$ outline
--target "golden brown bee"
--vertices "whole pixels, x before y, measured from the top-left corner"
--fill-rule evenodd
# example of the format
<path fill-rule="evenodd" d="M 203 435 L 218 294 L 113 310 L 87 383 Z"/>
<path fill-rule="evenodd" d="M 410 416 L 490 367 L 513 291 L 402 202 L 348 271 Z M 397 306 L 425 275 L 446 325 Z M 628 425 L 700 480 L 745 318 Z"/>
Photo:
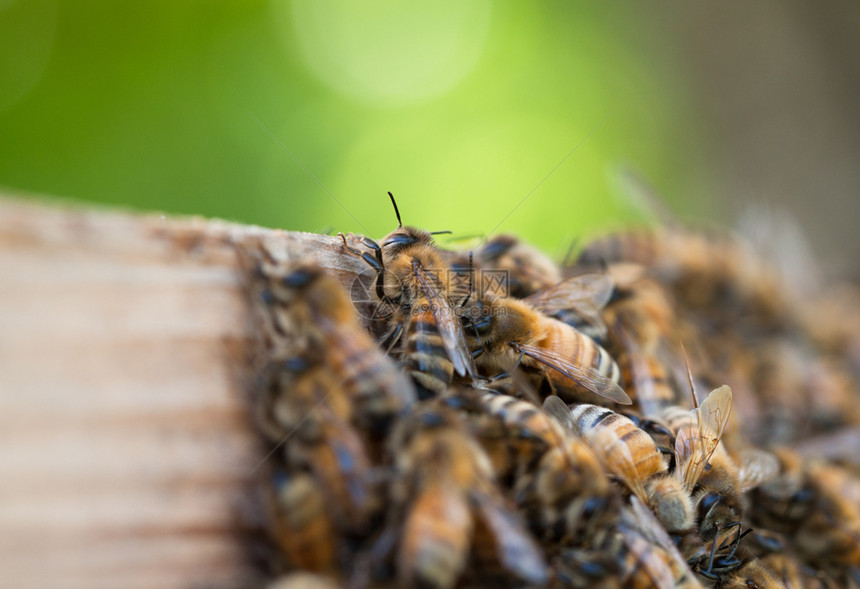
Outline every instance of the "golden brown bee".
<path fill-rule="evenodd" d="M 769 453 L 750 449 L 742 452 L 740 467 L 719 442 L 731 414 L 732 396 L 730 387 L 724 386 L 713 391 L 700 406 L 690 411 L 675 407 L 664 410 L 661 415 L 675 436 L 675 474 L 693 496 L 693 502 L 696 509 L 699 535 L 705 540 L 711 540 L 722 530 L 728 530 L 728 526 L 739 524 L 744 514 L 745 502 L 745 493 L 774 477 L 777 471 L 776 459 Z"/>
<path fill-rule="evenodd" d="M 717 450 L 731 411 L 732 391 L 727 385 L 711 392 L 702 404 L 690 411 L 677 407 L 670 407 L 661 412 L 660 416 L 675 435 L 675 475 L 688 493 L 695 493 L 694 502 L 697 508 L 705 510 L 700 522 L 700 532 L 703 538 L 713 537 L 717 530 L 714 526 L 715 520 L 726 524 L 737 521 L 741 515 L 739 511 L 729 520 L 711 518 L 711 511 L 722 513 L 722 508 L 737 509 L 739 505 L 726 505 L 736 498 L 734 494 L 727 498 L 720 495 L 718 491 L 726 491 L 722 484 L 717 484 L 715 489 L 699 485 L 700 478 L 707 469 L 720 473 L 717 482 L 728 481 L 726 485 L 733 488 L 731 483 L 737 479 L 737 468 L 723 449 L 717 454 Z M 722 506 L 716 506 L 722 496 Z"/>
<path fill-rule="evenodd" d="M 479 295 L 506 296 L 525 300 L 539 311 L 570 325 L 599 342 L 606 336 L 606 328 L 600 317 L 600 310 L 610 298 L 613 288 L 612 278 L 607 273 L 588 273 L 571 276 L 563 280 L 558 267 L 542 253 L 512 236 L 502 235 L 491 239 L 473 252 L 456 254 L 451 264 L 459 274 L 475 271 L 479 277 Z"/>
<path fill-rule="evenodd" d="M 417 385 L 419 396 L 424 398 L 441 394 L 451 382 L 455 371 L 460 375 L 474 374 L 474 366 L 470 353 L 466 350 L 458 309 L 472 294 L 451 268 L 442 252 L 434 245 L 431 233 L 417 228 L 403 226 L 393 196 L 389 193 L 398 221 L 398 228 L 383 238 L 380 244 L 366 238 L 362 241 L 374 254 L 360 253 L 349 245 L 344 237 L 344 247 L 349 251 L 362 257 L 376 272 L 374 290 L 380 305 L 385 305 L 392 314 L 389 331 L 383 338 L 383 345 L 390 350 L 399 345 L 407 370 Z"/>
<path fill-rule="evenodd" d="M 667 466 L 662 455 L 649 435 L 634 424 L 629 418 L 602 407 L 585 404 L 575 405 L 569 408 L 556 397 L 548 397 L 543 406 L 572 432 L 585 440 L 610 473 L 619 478 L 634 495 L 654 510 L 662 525 L 671 532 L 679 532 L 687 529 L 693 524 L 693 514 L 689 494 L 678 479 L 667 473 Z"/>
<path fill-rule="evenodd" d="M 641 267 L 616 265 L 610 267 L 609 274 L 614 277 L 616 289 L 612 299 L 603 311 L 602 317 L 608 328 L 608 346 L 618 363 L 626 390 L 642 413 L 648 417 L 654 416 L 662 408 L 680 403 L 682 399 L 666 365 L 667 361 L 675 361 L 671 348 L 678 333 L 679 322 L 676 318 L 672 298 L 661 285 L 640 271 Z"/>
<path fill-rule="evenodd" d="M 412 384 L 372 340 L 361 326 L 347 295 L 340 285 L 313 262 L 299 262 L 284 266 L 268 262 L 256 262 L 255 287 L 262 302 L 261 313 L 275 355 L 283 357 L 283 362 L 269 363 L 270 378 L 285 380 L 269 391 L 271 404 L 280 406 L 283 411 L 288 404 L 297 416 L 278 425 L 275 429 L 290 428 L 316 404 L 325 401 L 341 419 L 350 420 L 373 439 L 380 440 L 385 436 L 394 417 L 415 401 L 416 395 Z M 325 390 L 307 391 L 303 389 L 321 387 Z M 300 382 L 291 382 L 294 374 Z M 294 388 L 303 390 L 300 395 Z"/>
<path fill-rule="evenodd" d="M 722 580 L 720 587 L 730 589 L 747 589 L 751 588 L 766 589 L 788 589 L 783 581 L 779 578 L 775 572 L 759 559 L 753 558 L 744 563 L 740 568 L 730 574 L 726 579 Z"/>
<path fill-rule="evenodd" d="M 536 292 L 561 282 L 562 276 L 556 264 L 544 254 L 532 246 L 511 235 L 499 235 L 488 240 L 472 252 L 460 252 L 452 260 L 452 266 L 459 272 L 468 272 L 473 265 L 477 272 L 491 271 L 499 280 L 485 283 L 483 293 L 524 298 Z M 471 262 L 469 254 L 473 254 Z"/>
<path fill-rule="evenodd" d="M 603 343 L 607 336 L 607 327 L 601 315 L 601 311 L 613 295 L 615 285 L 611 274 L 604 273 L 586 273 L 570 277 L 556 284 L 546 287 L 523 299 L 536 309 L 546 315 L 569 325 L 599 343 Z"/>
<path fill-rule="evenodd" d="M 787 589 L 803 588 L 808 589 L 837 589 L 841 586 L 829 575 L 822 571 L 816 571 L 795 557 L 786 553 L 781 552 L 767 555 L 759 558 L 760 562 L 771 570 L 782 582 Z"/>
<path fill-rule="evenodd" d="M 271 520 L 272 534 L 275 540 L 286 556 L 291 567 L 316 572 L 333 571 L 335 564 L 335 527 L 331 517 L 325 494 L 314 477 L 306 473 L 298 473 L 291 475 L 281 473 L 276 476 L 275 491 L 270 510 L 273 516 Z"/>
<path fill-rule="evenodd" d="M 506 444 L 514 454 L 512 462 L 516 465 L 514 496 L 521 510 L 525 512 L 532 527 L 547 537 L 563 543 L 575 539 L 586 527 L 598 525 L 596 521 L 609 509 L 614 497 L 612 489 L 600 463 L 582 442 L 567 435 L 555 419 L 531 403 L 506 395 L 483 392 L 478 399 L 483 411 L 503 422 L 507 435 Z"/>
<path fill-rule="evenodd" d="M 776 453 L 780 463 L 780 473 L 777 478 L 758 487 L 752 495 L 753 502 L 750 514 L 754 522 L 786 535 L 794 551 L 807 562 L 832 571 L 835 575 L 849 566 L 860 571 L 860 479 L 844 468 L 829 464 L 803 460 L 797 453 L 779 449 Z"/>
<path fill-rule="evenodd" d="M 620 374 L 617 366 L 609 354 L 591 339 L 561 321 L 547 317 L 523 301 L 489 295 L 475 301 L 464 317 L 464 326 L 470 348 L 476 350 L 478 367 L 491 375 L 510 371 L 519 366 L 543 376 L 550 390 L 568 400 L 597 402 L 609 400 L 615 403 L 629 404 L 630 400 L 618 384 Z"/>
<path fill-rule="evenodd" d="M 702 585 L 688 566 L 661 525 L 641 502 L 634 495 L 631 499 L 631 506 L 622 508 L 617 524 L 599 531 L 591 543 L 590 548 L 563 552 L 556 561 L 556 578 L 562 586 L 585 587 L 626 587 L 640 589 L 656 587 L 663 589 L 678 588 L 701 589 Z"/>
<path fill-rule="evenodd" d="M 428 407 L 417 412 L 401 424 L 392 441 L 392 447 L 397 449 L 396 478 L 392 496 L 398 508 L 404 511 L 404 521 L 398 542 L 397 571 L 400 582 L 407 586 L 453 587 L 463 573 L 470 555 L 486 565 L 490 558 L 508 574 L 530 584 L 543 584 L 547 577 L 546 566 L 540 551 L 519 516 L 508 506 L 495 485 L 489 458 L 466 430 L 457 414 L 443 408 Z"/>
<path fill-rule="evenodd" d="M 285 443 L 286 462 L 289 467 L 310 472 L 318 482 L 329 503 L 328 509 L 333 513 L 338 527 L 360 535 L 366 533 L 371 519 L 380 506 L 375 487 L 372 466 L 365 447 L 359 435 L 349 423 L 339 419 L 323 404 L 305 418 L 295 431 L 285 434 L 290 436 Z"/>
<path fill-rule="evenodd" d="M 644 266 L 664 283 L 672 285 L 673 292 L 686 308 L 699 310 L 722 323 L 735 319 L 741 311 L 750 313 L 769 325 L 785 316 L 785 302 L 779 291 L 779 283 L 765 265 L 756 261 L 737 237 L 726 232 L 690 230 L 676 226 L 661 228 L 638 228 L 611 234 L 590 243 L 580 254 L 578 262 L 584 266 L 620 262 L 630 262 Z"/>

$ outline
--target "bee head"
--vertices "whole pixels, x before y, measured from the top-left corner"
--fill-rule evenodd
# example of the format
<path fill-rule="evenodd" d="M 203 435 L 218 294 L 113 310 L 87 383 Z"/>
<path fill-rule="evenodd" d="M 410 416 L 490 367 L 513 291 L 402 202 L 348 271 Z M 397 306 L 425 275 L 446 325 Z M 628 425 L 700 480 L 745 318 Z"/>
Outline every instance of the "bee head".
<path fill-rule="evenodd" d="M 428 244 L 432 243 L 432 238 L 429 232 L 416 228 L 407 226 L 405 227 L 400 227 L 386 236 L 381 243 L 381 247 L 386 254 L 395 254 L 411 246 L 419 244 Z"/>
<path fill-rule="evenodd" d="M 303 290 L 307 288 L 317 280 L 323 273 L 321 269 L 316 264 L 310 263 L 301 263 L 294 266 L 281 280 L 282 285 L 288 289 L 299 290 Z"/>
<path fill-rule="evenodd" d="M 477 252 L 480 259 L 490 262 L 495 261 L 508 252 L 518 241 L 515 237 L 508 235 L 501 235 L 491 239 Z"/>

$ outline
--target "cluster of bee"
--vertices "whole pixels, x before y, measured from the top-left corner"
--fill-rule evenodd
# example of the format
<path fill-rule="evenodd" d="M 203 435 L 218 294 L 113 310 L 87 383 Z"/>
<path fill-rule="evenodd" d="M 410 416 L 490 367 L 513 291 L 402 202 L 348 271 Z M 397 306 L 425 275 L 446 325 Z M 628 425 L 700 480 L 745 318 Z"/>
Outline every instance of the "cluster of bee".
<path fill-rule="evenodd" d="M 817 345 L 825 336 L 813 332 L 768 276 L 732 238 L 672 227 L 620 231 L 587 244 L 575 262 L 559 267 L 536 249 L 510 236 L 495 237 L 468 253 L 439 248 L 430 232 L 403 226 L 392 197 L 399 227 L 379 241 L 342 235 L 342 255 L 359 257 L 368 265 L 371 314 L 358 315 L 348 291 L 310 259 L 282 264 L 262 255 L 252 256 L 248 272 L 266 354 L 253 395 L 260 429 L 274 450 L 265 468 L 270 534 L 278 554 L 276 587 L 477 586 L 616 587 L 860 587 L 860 473 L 855 458 L 860 405 L 849 344 Z M 844 451 L 825 462 L 791 447 L 816 435 L 834 435 L 835 428 L 848 433 Z"/>

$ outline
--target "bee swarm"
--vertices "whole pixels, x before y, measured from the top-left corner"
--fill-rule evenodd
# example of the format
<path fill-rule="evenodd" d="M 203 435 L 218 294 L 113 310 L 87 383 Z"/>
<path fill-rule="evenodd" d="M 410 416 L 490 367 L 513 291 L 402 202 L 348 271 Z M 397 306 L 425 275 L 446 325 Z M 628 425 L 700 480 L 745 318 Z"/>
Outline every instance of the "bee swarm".
<path fill-rule="evenodd" d="M 860 410 L 860 331 L 844 328 L 860 320 L 857 291 L 846 285 L 803 300 L 787 290 L 777 275 L 733 234 L 676 228 L 635 228 L 608 234 L 585 245 L 575 261 L 559 267 L 535 249 L 510 236 L 492 238 L 470 251 L 446 251 L 422 230 L 402 226 L 378 242 L 359 236 L 342 236 L 341 255 L 359 263 L 358 274 L 335 281 L 311 256 L 279 262 L 263 244 L 248 243 L 241 253 L 260 340 L 252 396 L 259 429 L 272 452 L 261 471 L 271 549 L 268 560 L 279 587 L 471 586 L 634 587 L 840 587 L 860 583 Z"/>
<path fill-rule="evenodd" d="M 19 587 L 245 587 L 271 580 L 276 587 L 470 586 L 689 587 L 858 587 L 858 392 L 860 296 L 855 285 L 820 283 L 819 290 L 798 296 L 732 236 L 677 229 L 633 229 L 589 243 L 574 262 L 559 266 L 515 238 L 497 237 L 469 251 L 447 252 L 413 230 L 396 230 L 380 253 L 360 238 L 291 233 L 210 221 L 98 211 L 0 197 L 0 418 L 1 444 L 0 565 L 7 585 Z M 699 407 L 694 409 L 686 368 L 689 364 Z"/>

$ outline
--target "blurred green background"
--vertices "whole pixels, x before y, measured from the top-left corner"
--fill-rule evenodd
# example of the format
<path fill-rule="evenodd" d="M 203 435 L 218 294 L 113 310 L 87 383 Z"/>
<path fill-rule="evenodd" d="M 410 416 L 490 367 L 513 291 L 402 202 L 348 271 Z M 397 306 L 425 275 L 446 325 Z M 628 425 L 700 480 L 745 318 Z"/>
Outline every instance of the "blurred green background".
<path fill-rule="evenodd" d="M 0 187 L 171 213 L 197 214 L 295 230 L 354 231 L 380 237 L 396 224 L 385 191 L 396 194 L 405 223 L 462 234 L 513 231 L 555 253 L 583 231 L 633 215 L 613 197 L 608 173 L 614 164 L 629 160 L 666 194 L 672 206 L 689 215 L 727 217 L 732 209 L 720 200 L 720 175 L 732 175 L 722 158 L 738 140 L 722 130 L 703 76 L 695 77 L 695 30 L 686 38 L 688 12 L 677 3 L 660 11 L 634 3 L 441 1 L 430 3 L 403 3 L 386 0 L 356 4 L 331 0 L 119 3 L 106 1 L 0 0 Z"/>

